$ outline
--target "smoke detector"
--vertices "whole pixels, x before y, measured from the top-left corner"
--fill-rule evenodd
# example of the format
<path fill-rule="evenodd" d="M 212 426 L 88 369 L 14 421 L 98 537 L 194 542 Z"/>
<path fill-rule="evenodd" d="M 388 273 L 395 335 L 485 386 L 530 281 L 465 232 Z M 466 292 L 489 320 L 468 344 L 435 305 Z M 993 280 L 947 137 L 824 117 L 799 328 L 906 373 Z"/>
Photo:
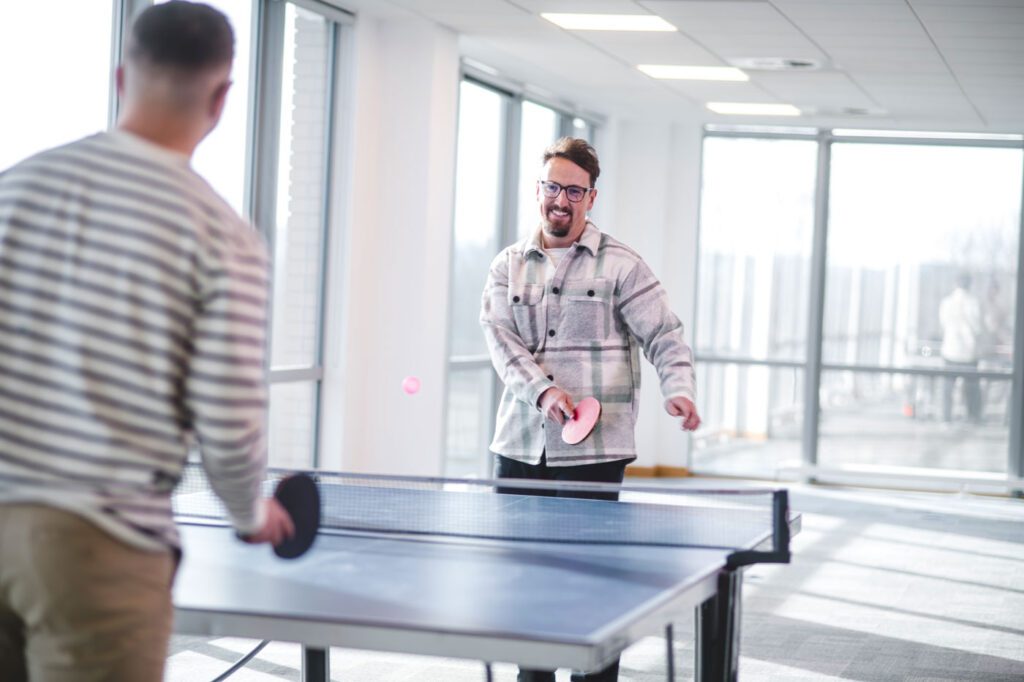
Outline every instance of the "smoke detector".
<path fill-rule="evenodd" d="M 728 60 L 731 65 L 741 69 L 750 70 L 777 71 L 803 71 L 818 70 L 822 68 L 822 64 L 820 60 L 801 58 L 767 57 L 753 57 L 749 58 L 737 58 Z"/>

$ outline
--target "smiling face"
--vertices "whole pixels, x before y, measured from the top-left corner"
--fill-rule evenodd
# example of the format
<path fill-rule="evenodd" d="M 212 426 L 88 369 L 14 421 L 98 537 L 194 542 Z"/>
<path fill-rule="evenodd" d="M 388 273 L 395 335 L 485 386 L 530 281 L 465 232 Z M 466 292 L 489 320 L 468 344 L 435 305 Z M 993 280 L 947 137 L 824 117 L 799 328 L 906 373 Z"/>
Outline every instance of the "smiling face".
<path fill-rule="evenodd" d="M 542 242 L 544 247 L 565 248 L 576 242 L 586 227 L 587 213 L 593 206 L 597 191 L 593 190 L 589 191 L 580 202 L 570 202 L 565 191 L 560 191 L 556 197 L 547 197 L 543 192 L 539 181 L 536 190 L 542 229 Z M 554 182 L 564 187 L 573 186 L 587 188 L 591 186 L 589 173 L 573 162 L 560 157 L 552 157 L 542 168 L 540 180 Z"/>

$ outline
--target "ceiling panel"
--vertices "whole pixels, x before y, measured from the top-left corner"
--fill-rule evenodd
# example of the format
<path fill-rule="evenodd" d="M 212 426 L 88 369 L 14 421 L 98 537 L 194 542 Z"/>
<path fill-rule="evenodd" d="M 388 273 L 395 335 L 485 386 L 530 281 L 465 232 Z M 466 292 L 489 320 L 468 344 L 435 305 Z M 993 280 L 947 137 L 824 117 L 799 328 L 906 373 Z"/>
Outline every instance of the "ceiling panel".
<path fill-rule="evenodd" d="M 914 12 L 904 3 L 867 4 L 862 2 L 823 2 L 815 0 L 810 2 L 806 1 L 781 1 L 773 3 L 779 10 L 791 19 L 798 22 L 813 20 L 848 21 L 917 21 Z"/>
<path fill-rule="evenodd" d="M 934 50 L 934 43 L 928 35 L 923 32 L 913 35 L 903 35 L 875 34 L 871 35 L 853 34 L 815 35 L 815 42 L 826 52 L 835 49 L 851 48 L 862 51 L 870 51 L 876 49 L 921 49 Z"/>
<path fill-rule="evenodd" d="M 504 0 L 429 0 L 425 3 L 421 0 L 390 0 L 390 4 L 397 5 L 427 16 L 432 16 L 437 13 L 445 12 L 472 11 L 508 12 L 513 11 L 523 12 L 523 10 Z"/>
<path fill-rule="evenodd" d="M 1013 7 L 1021 5 L 1019 0 L 907 0 L 916 9 L 928 6 L 940 6 L 944 5 L 951 6 L 980 7 Z"/>
<path fill-rule="evenodd" d="M 916 14 L 927 24 L 933 21 L 944 21 L 966 23 L 1024 23 L 1024 3 L 1018 2 L 1010 2 L 1002 6 L 992 6 L 966 5 L 962 3 L 955 5 L 941 5 L 925 4 L 914 2 Z"/>
<path fill-rule="evenodd" d="M 946 36 L 935 40 L 935 44 L 942 50 L 958 50 L 956 49 L 987 51 L 999 51 L 1014 56 L 1024 53 L 1024 41 L 1011 38 L 997 38 L 967 37 L 963 36 L 955 37 Z"/>
<path fill-rule="evenodd" d="M 558 29 L 533 15 L 522 13 L 461 12 L 457 13 L 439 13 L 432 18 L 436 21 L 455 30 L 460 33 L 485 34 L 499 37 L 510 33 L 543 30 L 557 31 Z"/>
<path fill-rule="evenodd" d="M 1024 118 L 1024 0 L 392 0 L 375 4 L 399 6 L 460 32 L 460 48 L 466 56 L 499 69 L 504 77 L 546 89 L 553 97 L 608 112 L 632 111 L 644 116 L 669 116 L 702 110 L 706 100 L 790 102 L 818 112 L 791 122 L 801 126 L 846 119 L 866 127 L 888 121 L 911 127 L 946 127 L 968 131 L 999 125 L 1001 133 Z M 750 83 L 656 81 L 636 71 L 636 63 L 723 65 L 736 58 L 817 59 L 822 69 L 798 71 L 749 70 Z M 537 16 L 542 12 L 656 13 L 679 28 L 678 33 L 581 32 L 561 30 Z M 887 112 L 860 118 L 836 115 L 845 106 Z M 370 12 L 375 2 L 352 0 Z M 701 113 L 716 120 L 738 120 Z"/>
<path fill-rule="evenodd" d="M 954 60 L 950 62 L 954 72 L 960 78 L 965 80 L 980 75 L 1013 76 L 1019 76 L 1024 75 L 1024 61 L 1012 63 L 986 64 L 982 64 L 970 63 L 964 64 Z"/>
<path fill-rule="evenodd" d="M 748 102 L 766 102 L 777 103 L 784 102 L 773 97 L 754 83 L 746 82 L 677 81 L 664 81 L 667 87 L 673 90 L 684 94 L 702 103 L 711 101 Z"/>
<path fill-rule="evenodd" d="M 618 14 L 643 14 L 647 12 L 636 3 L 631 0 L 514 0 L 513 4 L 536 14 L 544 13 L 595 13 Z"/>
<path fill-rule="evenodd" d="M 934 21 L 927 24 L 929 34 L 933 36 L 937 42 L 950 38 L 995 39 L 1024 39 L 1024 23 L 1010 23 L 988 22 L 982 23 L 964 22 Z"/>
<path fill-rule="evenodd" d="M 641 64 L 677 64 L 719 66 L 728 65 L 722 60 L 687 37 L 676 32 L 654 33 L 601 32 L 592 32 L 581 38 L 632 65 Z"/>
<path fill-rule="evenodd" d="M 957 82 L 953 75 L 948 73 L 917 74 L 912 79 L 908 79 L 904 73 L 878 72 L 870 73 L 855 71 L 850 75 L 864 88 L 883 87 L 897 87 L 904 88 L 927 87 L 958 87 Z"/>
<path fill-rule="evenodd" d="M 1024 45 L 1019 52 L 988 50 L 965 50 L 961 49 L 951 50 L 944 50 L 943 53 L 949 62 L 959 68 L 970 67 L 984 68 L 1001 66 L 1012 67 L 1024 64 Z"/>
<path fill-rule="evenodd" d="M 818 101 L 832 105 L 856 106 L 861 107 L 868 106 L 872 103 L 861 88 L 844 74 L 833 72 L 817 72 L 813 73 L 760 73 L 755 76 L 757 83 L 784 101 L 801 101 L 807 103 Z"/>
<path fill-rule="evenodd" d="M 768 23 L 785 22 L 785 17 L 768 1 L 754 1 L 738 2 L 726 0 L 717 1 L 699 0 L 640 0 L 637 4 L 667 19 L 673 18 L 678 20 L 704 23 L 713 22 L 717 23 L 737 21 L 762 21 Z"/>
<path fill-rule="evenodd" d="M 873 36 L 877 35 L 918 37 L 928 35 L 920 23 L 913 21 L 861 21 L 839 20 L 815 20 L 801 21 L 797 20 L 797 25 L 808 34 L 815 37 L 838 36 Z"/>
<path fill-rule="evenodd" d="M 866 51 L 853 48 L 838 48 L 830 51 L 835 63 L 848 70 L 881 70 L 906 73 L 935 71 L 947 72 L 948 68 L 940 53 L 934 50 L 904 49 L 878 49 Z"/>
<path fill-rule="evenodd" d="M 751 57 L 766 56 L 787 57 L 807 57 L 824 56 L 813 42 L 809 41 L 801 34 L 795 32 L 788 36 L 753 34 L 732 34 L 710 33 L 702 34 L 697 38 L 700 43 L 724 57 L 746 56 Z"/>

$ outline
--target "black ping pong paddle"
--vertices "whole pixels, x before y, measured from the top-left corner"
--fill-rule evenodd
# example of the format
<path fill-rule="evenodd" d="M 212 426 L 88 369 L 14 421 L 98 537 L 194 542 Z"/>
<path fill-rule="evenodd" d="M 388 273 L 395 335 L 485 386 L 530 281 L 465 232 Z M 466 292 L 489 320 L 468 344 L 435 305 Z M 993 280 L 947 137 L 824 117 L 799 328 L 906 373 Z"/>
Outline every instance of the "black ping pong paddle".
<path fill-rule="evenodd" d="M 281 558 L 294 559 L 303 555 L 312 545 L 317 537 L 321 518 L 321 507 L 319 490 L 315 480 L 307 474 L 299 473 L 284 478 L 277 484 L 274 496 L 292 519 L 295 530 L 294 535 L 273 548 L 274 553 Z"/>

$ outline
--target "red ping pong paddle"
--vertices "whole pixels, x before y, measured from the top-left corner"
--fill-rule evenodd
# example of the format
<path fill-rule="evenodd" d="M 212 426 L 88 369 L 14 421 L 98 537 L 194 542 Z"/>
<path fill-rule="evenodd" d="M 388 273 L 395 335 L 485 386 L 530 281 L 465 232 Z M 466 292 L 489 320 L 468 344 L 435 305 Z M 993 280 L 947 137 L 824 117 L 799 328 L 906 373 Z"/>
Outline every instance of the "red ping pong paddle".
<path fill-rule="evenodd" d="M 289 476 L 278 482 L 274 496 L 292 519 L 295 530 L 294 535 L 273 548 L 274 553 L 281 558 L 292 559 L 302 556 L 313 544 L 317 536 L 320 525 L 321 513 L 320 494 L 315 480 L 307 474 L 300 473 Z"/>
<path fill-rule="evenodd" d="M 600 402 L 591 396 L 581 400 L 577 405 L 571 418 L 563 424 L 562 438 L 565 443 L 572 445 L 580 443 L 592 432 L 600 417 L 602 408 Z"/>

